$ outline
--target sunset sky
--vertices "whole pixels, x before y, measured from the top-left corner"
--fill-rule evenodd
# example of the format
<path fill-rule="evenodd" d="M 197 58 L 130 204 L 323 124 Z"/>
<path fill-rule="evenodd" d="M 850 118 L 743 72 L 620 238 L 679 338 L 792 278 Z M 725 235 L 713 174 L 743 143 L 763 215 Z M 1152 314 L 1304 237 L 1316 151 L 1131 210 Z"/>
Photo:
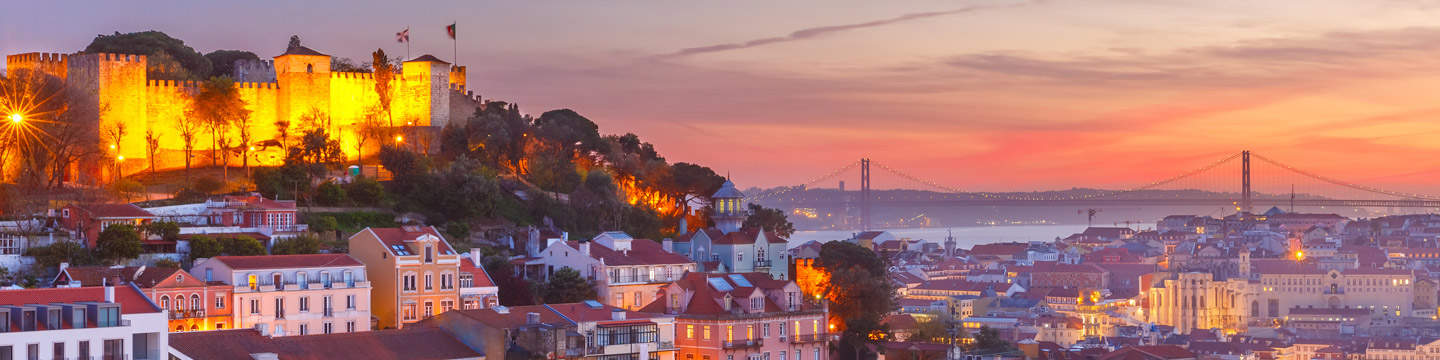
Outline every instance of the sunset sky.
<path fill-rule="evenodd" d="M 1102 0 L 1002 1 L 463 1 L 415 6 L 426 1 L 306 1 L 107 1 L 81 6 L 69 1 L 23 1 L 7 4 L 0 14 L 0 53 L 78 51 L 101 33 L 161 30 L 204 53 L 219 49 L 247 49 L 267 58 L 282 53 L 288 35 L 299 34 L 307 46 L 334 56 L 363 60 L 378 46 L 393 54 L 405 54 L 393 33 L 411 28 L 411 56 L 430 53 L 448 61 L 454 57 L 443 26 L 459 22 L 459 63 L 469 66 L 469 86 L 487 98 L 517 102 L 529 114 L 569 107 L 595 121 L 605 133 L 633 132 L 655 145 L 671 161 L 697 162 L 731 175 L 743 187 L 801 183 L 863 156 L 965 190 L 1029 190 L 1073 187 L 1129 187 L 1183 172 L 1245 149 L 1300 167 L 1346 180 L 1411 191 L 1439 193 L 1434 180 L 1440 174 L 1440 1 L 1216 1 Z M 892 186 L 900 182 L 877 174 L 877 186 Z"/>

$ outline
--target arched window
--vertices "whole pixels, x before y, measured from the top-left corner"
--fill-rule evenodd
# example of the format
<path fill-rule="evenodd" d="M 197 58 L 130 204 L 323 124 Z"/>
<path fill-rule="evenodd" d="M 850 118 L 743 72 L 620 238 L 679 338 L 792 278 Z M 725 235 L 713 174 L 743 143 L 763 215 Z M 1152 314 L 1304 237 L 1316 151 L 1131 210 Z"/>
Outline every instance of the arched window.
<path fill-rule="evenodd" d="M 190 298 L 191 306 L 191 310 L 200 310 L 202 306 L 202 303 L 198 294 L 192 294 Z"/>
<path fill-rule="evenodd" d="M 185 299 L 182 294 L 182 296 L 177 296 L 174 300 L 174 310 L 179 311 L 184 309 L 185 307 Z"/>
<path fill-rule="evenodd" d="M 159 304 L 162 309 L 167 309 L 169 308 L 170 298 L 168 295 L 165 295 L 160 298 L 160 304 Z"/>
<path fill-rule="evenodd" d="M 306 68 L 306 72 L 309 73 L 313 73 L 313 64 L 307 64 Z"/>

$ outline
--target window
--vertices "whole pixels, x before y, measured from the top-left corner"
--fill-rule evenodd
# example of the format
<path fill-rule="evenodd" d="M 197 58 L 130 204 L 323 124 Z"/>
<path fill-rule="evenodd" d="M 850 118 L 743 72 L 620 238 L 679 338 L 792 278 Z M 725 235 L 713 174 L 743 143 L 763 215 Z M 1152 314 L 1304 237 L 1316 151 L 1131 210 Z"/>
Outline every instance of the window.
<path fill-rule="evenodd" d="M 322 326 L 322 333 L 326 334 L 330 334 L 333 333 L 333 324 L 329 322 L 325 322 Z"/>
<path fill-rule="evenodd" d="M 124 339 L 110 339 L 108 340 L 104 340 L 103 347 L 103 352 L 102 359 L 109 360 L 113 359 L 116 360 L 122 359 L 124 352 Z"/>
<path fill-rule="evenodd" d="M 58 359 L 65 359 L 65 342 L 54 342 L 52 348 L 53 358 Z"/>
<path fill-rule="evenodd" d="M 813 359 L 814 360 L 820 360 L 820 350 L 818 349 L 814 349 L 813 351 L 812 349 Z"/>
<path fill-rule="evenodd" d="M 303 272 L 297 272 L 296 275 L 296 281 L 300 289 L 309 289 L 308 274 Z"/>
<path fill-rule="evenodd" d="M 754 335 L 754 326 L 752 325 L 747 325 L 746 330 L 746 338 L 747 340 L 751 340 L 755 338 Z"/>
<path fill-rule="evenodd" d="M 259 299 L 257 298 L 253 298 L 251 299 L 250 300 L 250 314 L 260 314 L 260 310 Z"/>
<path fill-rule="evenodd" d="M 416 275 L 412 273 L 411 274 L 407 274 L 402 277 L 403 283 L 403 291 L 416 291 Z"/>
<path fill-rule="evenodd" d="M 222 322 L 218 322 L 215 324 L 215 328 L 218 329 L 225 329 L 226 327 L 226 323 Z"/>
<path fill-rule="evenodd" d="M 425 263 L 432 263 L 433 261 L 433 249 L 431 246 L 427 245 L 425 248 Z"/>
<path fill-rule="evenodd" d="M 642 297 L 640 291 L 637 291 L 632 293 L 634 307 L 640 307 L 641 305 Z"/>
<path fill-rule="evenodd" d="M 450 300 L 442 300 L 441 303 L 441 313 L 447 312 L 454 309 L 454 301 Z"/>
<path fill-rule="evenodd" d="M 275 297 L 275 319 L 285 319 L 284 302 L 284 297 Z"/>
<path fill-rule="evenodd" d="M 176 296 L 174 300 L 174 310 L 177 311 L 183 310 L 185 307 L 185 299 L 183 295 Z"/>
<path fill-rule="evenodd" d="M 686 338 L 689 339 L 694 339 L 695 336 L 694 331 L 694 325 L 686 325 Z"/>
<path fill-rule="evenodd" d="M 299 298 L 299 303 L 298 310 L 301 312 L 309 312 L 309 296 L 304 296 Z"/>
<path fill-rule="evenodd" d="M 728 326 L 728 324 L 725 328 L 725 341 L 730 342 L 732 342 L 734 337 L 734 331 L 733 326 Z"/>
<path fill-rule="evenodd" d="M 786 335 L 786 327 L 785 327 L 783 322 L 779 323 L 776 324 L 776 325 L 778 332 L 779 337 L 784 338 Z M 782 355 L 781 360 L 784 360 L 784 357 Z"/>
<path fill-rule="evenodd" d="M 454 288 L 453 282 L 454 278 L 454 275 L 449 273 L 445 273 L 441 275 L 441 279 L 440 286 L 442 290 L 448 290 Z"/>
<path fill-rule="evenodd" d="M 307 64 L 306 67 L 306 73 L 313 73 L 313 64 Z"/>
<path fill-rule="evenodd" d="M 167 295 L 162 295 L 160 299 L 160 305 L 159 303 L 160 308 L 164 309 L 168 309 L 169 307 L 170 301 L 170 297 Z"/>
<path fill-rule="evenodd" d="M 622 292 L 617 292 L 615 296 L 614 305 L 615 306 L 619 307 L 623 307 L 624 305 L 624 293 Z"/>
<path fill-rule="evenodd" d="M 434 307 L 433 302 L 427 300 L 424 304 L 424 315 L 426 318 L 431 317 L 434 313 L 433 314 Z"/>
<path fill-rule="evenodd" d="M 332 283 L 330 275 L 328 272 L 320 272 L 320 281 L 324 288 L 328 289 L 332 287 Z"/>
<path fill-rule="evenodd" d="M 345 283 L 347 287 L 351 288 L 355 288 L 355 281 L 353 277 L 352 272 L 348 271 L 345 271 L 342 276 Z"/>
<path fill-rule="evenodd" d="M 77 359 L 88 359 L 90 356 L 90 347 L 88 339 L 87 341 L 79 341 L 77 348 Z"/>
<path fill-rule="evenodd" d="M 274 330 L 273 334 L 275 334 L 275 336 L 284 336 L 284 330 L 283 326 L 279 324 L 275 324 L 274 326 Z"/>
<path fill-rule="evenodd" d="M 711 339 L 711 327 L 709 326 L 704 326 L 703 329 L 703 337 L 706 341 Z"/>
<path fill-rule="evenodd" d="M 350 309 L 351 310 L 355 309 L 356 303 L 356 295 L 347 295 L 346 298 L 346 309 Z"/>
<path fill-rule="evenodd" d="M 349 332 L 355 332 L 355 321 L 347 321 L 346 326 L 346 331 Z"/>
<path fill-rule="evenodd" d="M 778 360 L 788 360 L 786 351 L 780 351 L 779 353 Z M 784 326 L 780 327 L 783 328 L 783 327 Z"/>
<path fill-rule="evenodd" d="M 417 313 L 416 304 L 411 303 L 403 305 L 403 320 L 413 320 L 417 319 Z"/>
<path fill-rule="evenodd" d="M 333 316 L 332 297 L 328 295 L 322 297 L 322 310 L 325 316 Z"/>
<path fill-rule="evenodd" d="M 197 311 L 203 309 L 203 304 L 200 299 L 198 294 L 191 294 L 191 310 L 195 310 Z"/>
<path fill-rule="evenodd" d="M 40 355 L 39 357 L 40 348 L 39 344 L 27 344 L 27 359 L 32 360 L 40 360 Z"/>
<path fill-rule="evenodd" d="M 304 323 L 300 323 L 302 324 L 299 324 L 298 333 L 300 335 L 307 335 L 308 333 L 308 324 Z"/>
<path fill-rule="evenodd" d="M 252 274 L 247 276 L 247 282 L 249 289 L 253 291 L 258 289 L 258 276 Z"/>
<path fill-rule="evenodd" d="M 617 326 L 599 327 L 596 331 L 596 336 L 595 341 L 598 346 L 614 345 L 619 345 L 656 342 L 657 336 L 657 325 L 651 324 L 641 325 Z"/>
<path fill-rule="evenodd" d="M 273 280 L 273 284 L 277 290 L 284 290 L 283 274 L 276 273 L 272 275 Z"/>
<path fill-rule="evenodd" d="M 221 309 L 225 308 L 225 294 L 221 293 L 223 294 L 217 294 L 215 298 L 215 307 L 219 309 Z"/>
<path fill-rule="evenodd" d="M 473 274 L 467 273 L 463 273 L 459 275 L 459 283 L 461 288 L 466 288 L 473 287 Z"/>
<path fill-rule="evenodd" d="M 428 290 L 433 290 L 433 275 L 429 273 L 425 273 L 425 290 L 430 291 Z"/>
<path fill-rule="evenodd" d="M 763 310 L 763 297 L 751 297 L 751 307 L 753 311 L 759 311 Z"/>
<path fill-rule="evenodd" d="M 769 337 L 770 335 L 770 324 L 761 324 L 762 330 L 762 337 Z"/>

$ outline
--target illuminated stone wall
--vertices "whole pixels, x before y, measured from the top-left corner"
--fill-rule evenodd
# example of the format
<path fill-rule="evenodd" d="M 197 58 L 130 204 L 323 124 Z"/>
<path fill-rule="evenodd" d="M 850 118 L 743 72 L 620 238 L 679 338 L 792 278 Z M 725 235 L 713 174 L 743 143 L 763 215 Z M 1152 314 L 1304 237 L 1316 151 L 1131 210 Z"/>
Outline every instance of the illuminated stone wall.
<path fill-rule="evenodd" d="M 199 83 L 146 79 L 147 60 L 144 55 L 27 53 L 6 56 L 8 69 L 35 69 L 65 79 L 69 85 L 94 96 L 94 102 L 75 108 L 98 108 L 93 136 L 104 155 L 99 163 L 80 165 L 82 175 L 108 180 L 108 170 L 118 161 L 122 172 L 129 174 L 147 170 L 150 166 L 145 139 L 147 129 L 153 131 L 160 140 L 155 163 L 159 170 L 184 168 L 184 153 L 178 123 L 186 114 L 192 96 L 198 92 Z M 236 87 L 251 113 L 249 122 L 251 143 L 257 150 L 250 156 L 250 164 L 277 165 L 283 161 L 284 151 L 278 145 L 279 132 L 278 121 L 288 120 L 287 143 L 293 143 L 304 131 L 323 125 L 338 140 L 349 158 L 357 155 L 358 125 L 368 111 L 378 107 L 373 75 L 366 73 L 331 72 L 329 56 L 288 54 L 276 57 L 274 61 L 243 61 L 236 64 Z M 412 61 L 404 64 L 392 87 L 396 93 L 392 101 L 392 112 L 396 126 L 442 127 L 451 120 L 452 109 L 459 109 L 459 119 L 469 117 L 483 100 L 465 91 L 466 68 L 438 62 Z M 210 165 L 211 134 L 203 129 L 196 135 L 192 166 Z M 113 151 L 108 145 L 117 143 L 106 134 L 117 123 L 124 123 L 126 132 Z M 302 120 L 306 114 L 328 114 L 328 124 Z M 371 139 L 365 144 L 364 155 L 373 154 L 381 141 Z M 233 126 L 225 136 L 238 144 L 240 130 Z M 243 161 L 238 150 L 230 155 L 229 164 L 239 166 Z"/>

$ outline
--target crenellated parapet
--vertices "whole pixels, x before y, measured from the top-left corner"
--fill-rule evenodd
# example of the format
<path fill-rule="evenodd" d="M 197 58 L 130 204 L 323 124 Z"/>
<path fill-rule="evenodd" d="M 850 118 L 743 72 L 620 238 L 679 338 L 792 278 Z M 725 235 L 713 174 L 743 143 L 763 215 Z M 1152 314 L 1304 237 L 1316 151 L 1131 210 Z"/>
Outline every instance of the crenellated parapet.
<path fill-rule="evenodd" d="M 452 65 L 449 75 L 449 79 L 452 89 L 463 91 L 466 89 L 466 83 L 467 75 L 465 66 L 456 66 Z"/>
<path fill-rule="evenodd" d="M 373 80 L 373 73 L 355 72 L 331 72 L 332 79 L 346 79 L 369 80 Z"/>
<path fill-rule="evenodd" d="M 67 71 L 69 54 L 34 52 L 36 53 L 29 53 L 10 55 L 6 57 L 7 68 L 12 71 L 17 70 L 33 70 L 54 76 L 62 78 L 66 77 Z"/>

